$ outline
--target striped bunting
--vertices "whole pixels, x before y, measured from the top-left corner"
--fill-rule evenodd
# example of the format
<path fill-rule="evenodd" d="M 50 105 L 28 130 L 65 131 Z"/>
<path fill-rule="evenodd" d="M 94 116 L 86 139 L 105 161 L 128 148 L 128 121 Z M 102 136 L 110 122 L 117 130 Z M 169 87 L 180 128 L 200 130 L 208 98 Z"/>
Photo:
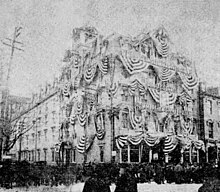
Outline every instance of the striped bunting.
<path fill-rule="evenodd" d="M 98 67 L 102 74 L 106 75 L 108 73 L 109 63 L 109 58 L 110 57 L 106 56 L 100 61 L 102 62 L 98 62 Z"/>
<path fill-rule="evenodd" d="M 93 142 L 95 137 L 93 136 L 92 136 L 89 138 L 84 135 L 83 135 L 78 142 L 77 147 L 78 152 L 82 154 L 86 152 L 91 146 Z"/>
<path fill-rule="evenodd" d="M 135 129 L 138 128 L 140 128 L 143 124 L 144 123 L 143 120 L 142 116 L 139 116 L 135 115 L 135 113 L 131 110 L 129 110 L 129 114 L 131 126 Z"/>
<path fill-rule="evenodd" d="M 179 102 L 182 104 L 184 104 L 192 102 L 192 99 L 190 95 L 184 91 L 182 91 L 182 92 L 179 96 Z"/>
<path fill-rule="evenodd" d="M 76 117 L 74 114 L 71 114 L 70 119 L 69 117 L 70 123 L 71 125 L 75 125 Z"/>
<path fill-rule="evenodd" d="M 140 144 L 143 139 L 143 135 L 141 134 L 142 135 L 133 136 L 129 136 L 127 140 L 133 145 L 137 145 Z"/>
<path fill-rule="evenodd" d="M 159 72 L 159 77 L 161 81 L 166 82 L 164 81 L 169 81 L 176 73 L 176 71 L 165 68 L 164 67 L 160 73 Z"/>
<path fill-rule="evenodd" d="M 195 140 L 197 141 L 193 141 L 193 143 L 196 149 L 200 149 L 204 150 L 205 146 L 204 147 L 204 142 L 200 140 Z"/>
<path fill-rule="evenodd" d="M 71 64 L 76 68 L 78 68 L 80 64 L 81 58 L 79 54 L 74 54 L 71 59 Z"/>
<path fill-rule="evenodd" d="M 97 67 L 97 64 L 94 63 L 93 65 L 88 64 L 85 68 L 84 74 L 84 78 L 87 83 L 91 83 L 95 75 Z"/>
<path fill-rule="evenodd" d="M 186 75 L 180 72 L 178 73 L 185 87 L 189 90 L 191 90 L 195 88 L 196 86 L 197 88 L 198 83 L 198 79 L 194 76 L 192 74 Z"/>
<path fill-rule="evenodd" d="M 136 90 L 139 90 L 140 94 L 141 96 L 142 94 L 142 96 L 146 93 L 145 88 L 136 78 L 131 84 L 129 87 L 128 92 L 129 90 L 130 95 L 134 95 Z"/>
<path fill-rule="evenodd" d="M 158 38 L 158 42 L 156 42 L 156 48 L 158 53 L 161 57 L 166 58 L 168 55 L 169 51 L 169 47 L 167 43 L 167 39 L 166 38 L 162 39 L 163 38 Z"/>
<path fill-rule="evenodd" d="M 83 111 L 83 103 L 79 102 L 77 102 L 76 105 L 76 110 L 77 114 L 81 114 Z"/>
<path fill-rule="evenodd" d="M 67 84 L 66 82 L 63 89 L 63 93 L 64 97 L 70 97 L 70 89 L 71 85 L 68 81 Z"/>
<path fill-rule="evenodd" d="M 169 136 L 165 137 L 164 146 L 164 150 L 163 148 L 164 153 L 169 153 L 173 151 L 177 145 L 177 143 L 175 143 L 175 138 L 171 136 L 172 137 L 167 137 Z"/>
<path fill-rule="evenodd" d="M 127 51 L 122 51 L 120 58 L 121 58 L 122 63 L 130 75 L 131 74 L 132 74 L 144 71 L 148 66 L 149 64 L 143 60 L 139 59 L 131 58 L 131 57 Z"/>
<path fill-rule="evenodd" d="M 154 100 L 158 103 L 160 103 L 160 91 L 159 91 L 156 89 L 152 88 L 148 88 L 149 91 Z"/>
<path fill-rule="evenodd" d="M 145 143 L 150 147 L 152 147 L 160 142 L 160 141 L 159 137 L 154 137 L 147 135 L 146 136 L 144 139 Z"/>
<path fill-rule="evenodd" d="M 108 91 L 108 93 L 110 97 L 115 95 L 117 93 L 119 85 L 118 87 L 118 83 L 115 83 L 111 85 Z"/>
<path fill-rule="evenodd" d="M 128 136 L 122 135 L 117 137 L 116 138 L 116 145 L 118 149 L 120 149 L 124 147 L 124 146 L 127 142 Z"/>
<path fill-rule="evenodd" d="M 87 114 L 85 113 L 81 113 L 83 114 L 78 114 L 77 118 L 78 116 L 78 121 L 81 126 L 83 127 L 86 123 Z"/>

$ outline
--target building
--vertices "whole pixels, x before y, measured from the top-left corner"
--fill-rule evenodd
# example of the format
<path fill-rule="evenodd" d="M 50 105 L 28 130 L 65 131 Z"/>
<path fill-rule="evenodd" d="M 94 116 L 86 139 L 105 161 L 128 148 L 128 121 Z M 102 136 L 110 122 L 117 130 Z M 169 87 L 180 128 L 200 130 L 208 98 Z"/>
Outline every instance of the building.
<path fill-rule="evenodd" d="M 220 138 L 220 89 L 217 87 L 206 87 L 202 84 L 200 84 L 200 112 L 199 116 L 201 117 L 200 121 L 201 125 L 199 137 L 204 141 L 206 148 L 206 161 L 209 162 L 217 162 L 219 159 Z"/>
<path fill-rule="evenodd" d="M 26 160 L 30 162 L 45 161 L 51 164 L 55 164 L 55 143 L 58 143 L 59 139 L 60 114 L 60 109 L 59 94 L 57 93 L 58 87 L 58 79 L 54 79 L 54 82 L 51 84 L 46 84 L 44 88 L 40 88 L 39 92 L 33 94 L 30 102 L 25 114 L 21 116 L 15 124 L 17 131 L 12 135 L 12 139 L 20 136 L 16 143 L 11 152 L 15 154 L 18 160 Z"/>
<path fill-rule="evenodd" d="M 18 133 L 27 130 L 22 136 L 14 149 L 20 159 L 25 159 L 31 162 L 44 161 L 50 164 L 63 164 L 97 162 L 124 162 L 131 163 L 161 161 L 186 161 L 191 163 L 200 161 L 204 145 L 198 134 L 200 121 L 199 120 L 198 79 L 193 65 L 187 58 L 173 51 L 169 39 L 168 34 L 164 28 L 160 28 L 151 33 L 143 33 L 136 37 L 130 38 L 114 34 L 105 38 L 92 26 L 73 29 L 72 50 L 68 50 L 64 56 L 62 69 L 60 77 L 53 86 L 47 86 L 32 98 L 31 106 L 38 105 L 24 115 L 23 119 L 27 128 L 19 128 Z M 58 92 L 45 101 L 49 93 Z"/>
<path fill-rule="evenodd" d="M 66 106 L 65 121 L 63 128 L 63 132 L 65 136 L 63 142 L 71 143 L 68 148 L 63 147 L 62 152 L 62 159 L 71 159 L 71 162 L 83 163 L 88 162 L 150 162 L 154 160 L 167 161 L 165 162 L 177 160 L 192 162 L 200 162 L 200 152 L 204 147 L 203 141 L 199 140 L 197 132 L 199 124 L 198 115 L 198 81 L 194 67 L 188 59 L 172 51 L 167 32 L 164 28 L 160 28 L 152 33 L 145 33 L 133 38 L 129 38 L 117 35 L 110 36 L 105 39 L 92 27 L 86 27 L 84 28 L 78 28 L 73 30 L 73 49 L 66 52 L 64 60 L 65 64 L 62 71 L 61 80 L 63 84 L 63 99 L 60 101 Z"/>

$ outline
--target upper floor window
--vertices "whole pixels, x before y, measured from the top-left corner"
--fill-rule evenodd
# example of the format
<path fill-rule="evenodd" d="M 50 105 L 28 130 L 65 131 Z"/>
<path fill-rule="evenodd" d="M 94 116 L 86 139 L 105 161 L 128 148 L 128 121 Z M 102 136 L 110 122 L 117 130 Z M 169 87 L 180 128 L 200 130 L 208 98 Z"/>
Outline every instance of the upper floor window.
<path fill-rule="evenodd" d="M 209 122 L 208 124 L 209 138 L 213 138 L 213 122 Z"/>
<path fill-rule="evenodd" d="M 207 102 L 207 107 L 209 114 L 212 114 L 213 108 L 212 109 L 213 105 L 212 107 L 212 102 L 213 101 L 209 100 Z"/>

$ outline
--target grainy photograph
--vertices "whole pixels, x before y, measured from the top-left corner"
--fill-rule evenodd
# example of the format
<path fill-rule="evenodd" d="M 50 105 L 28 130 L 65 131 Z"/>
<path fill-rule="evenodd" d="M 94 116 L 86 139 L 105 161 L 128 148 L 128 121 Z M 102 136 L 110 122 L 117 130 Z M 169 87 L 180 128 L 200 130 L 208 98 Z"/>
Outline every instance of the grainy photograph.
<path fill-rule="evenodd" d="M 220 192 L 220 20 L 220 0 L 68 0 L 0 0 L 0 192 L 161 192 Z"/>

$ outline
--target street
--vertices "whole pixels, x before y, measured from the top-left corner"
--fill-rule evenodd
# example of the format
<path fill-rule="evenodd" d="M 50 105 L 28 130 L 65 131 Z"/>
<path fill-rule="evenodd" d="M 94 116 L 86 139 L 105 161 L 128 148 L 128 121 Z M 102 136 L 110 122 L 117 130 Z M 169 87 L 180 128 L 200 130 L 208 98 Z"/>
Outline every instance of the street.
<path fill-rule="evenodd" d="M 179 184 L 181 185 L 175 184 L 165 184 L 159 185 L 153 182 L 149 184 L 149 183 L 138 184 L 138 192 L 183 192 L 197 192 L 199 188 L 202 184 Z M 18 188 L 8 189 L 0 188 L 0 192 L 6 192 L 4 191 L 11 192 L 21 192 L 25 191 L 32 192 L 82 192 L 84 184 L 85 183 L 77 183 L 77 184 L 69 186 L 69 187 L 64 186 L 52 187 L 45 186 L 35 187 L 31 187 L 27 189 L 25 188 Z M 115 186 L 116 185 L 112 185 L 111 187 L 111 191 L 114 192 Z"/>

